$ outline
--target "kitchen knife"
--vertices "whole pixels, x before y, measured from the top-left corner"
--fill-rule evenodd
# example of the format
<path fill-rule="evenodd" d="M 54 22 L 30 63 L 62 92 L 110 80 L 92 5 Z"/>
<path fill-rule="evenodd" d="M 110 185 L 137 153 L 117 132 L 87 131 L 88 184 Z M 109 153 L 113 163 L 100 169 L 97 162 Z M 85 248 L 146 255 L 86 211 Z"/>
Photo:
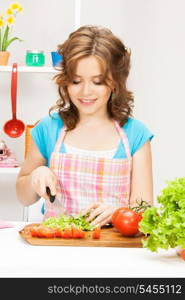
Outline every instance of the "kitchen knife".
<path fill-rule="evenodd" d="M 54 196 L 52 195 L 51 194 L 50 188 L 47 186 L 46 188 L 46 192 L 49 197 L 51 203 L 53 203 L 55 199 L 55 194 Z"/>

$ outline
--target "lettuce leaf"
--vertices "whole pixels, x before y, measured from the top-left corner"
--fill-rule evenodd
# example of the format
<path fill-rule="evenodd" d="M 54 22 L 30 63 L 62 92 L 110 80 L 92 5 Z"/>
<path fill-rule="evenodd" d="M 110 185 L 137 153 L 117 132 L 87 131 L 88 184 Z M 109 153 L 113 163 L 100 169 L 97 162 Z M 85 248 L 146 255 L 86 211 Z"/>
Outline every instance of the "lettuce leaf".
<path fill-rule="evenodd" d="M 156 252 L 159 248 L 166 249 L 173 248 L 177 246 L 182 246 L 180 247 L 185 248 L 185 177 L 183 178 L 178 178 L 172 181 L 167 181 L 167 186 L 162 190 L 160 194 L 157 198 L 158 203 L 160 203 L 160 208 L 154 207 L 149 208 L 144 212 L 143 217 L 139 225 L 140 231 L 149 236 L 148 238 L 143 241 L 143 247 L 145 247 L 152 251 Z"/>
<path fill-rule="evenodd" d="M 96 227 L 92 225 L 86 220 L 87 216 L 88 215 L 83 216 L 79 214 L 80 215 L 74 216 L 62 214 L 60 217 L 50 217 L 41 224 L 45 226 L 54 227 L 52 228 L 58 227 L 63 230 L 67 227 L 69 228 L 70 227 L 73 225 L 85 231 L 91 231 Z"/>

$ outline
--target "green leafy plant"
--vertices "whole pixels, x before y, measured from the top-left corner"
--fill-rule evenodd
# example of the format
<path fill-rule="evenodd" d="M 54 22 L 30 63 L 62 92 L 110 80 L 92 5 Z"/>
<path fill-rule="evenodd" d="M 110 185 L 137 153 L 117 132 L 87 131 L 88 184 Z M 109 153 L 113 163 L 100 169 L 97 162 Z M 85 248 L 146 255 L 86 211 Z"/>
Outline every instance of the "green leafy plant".
<path fill-rule="evenodd" d="M 6 14 L 0 14 L 0 51 L 7 51 L 7 49 L 10 45 L 10 44 L 16 40 L 22 41 L 20 38 L 16 37 L 11 37 L 11 32 L 12 34 L 13 27 L 17 13 L 22 12 L 23 8 L 22 7 L 19 3 L 13 3 L 12 2 L 6 11 Z"/>
<path fill-rule="evenodd" d="M 160 248 L 165 249 L 174 248 L 178 245 L 185 249 L 185 177 L 181 178 L 178 178 L 172 181 L 167 181 L 167 185 L 161 192 L 159 196 L 158 194 L 157 200 L 160 205 L 160 208 L 155 207 L 151 207 L 146 209 L 143 215 L 141 222 L 139 223 L 139 227 L 140 231 L 149 236 L 147 239 L 143 240 L 143 246 L 154 252 L 155 252 Z"/>
<path fill-rule="evenodd" d="M 74 225 L 79 228 L 85 231 L 91 231 L 96 227 L 92 225 L 85 219 L 89 216 L 88 215 L 87 213 L 85 216 L 80 215 L 80 214 L 76 216 L 66 215 L 64 214 L 59 217 L 51 217 L 44 221 L 43 221 L 42 225 L 55 228 L 56 227 L 58 227 L 63 230 L 67 227 Z"/>

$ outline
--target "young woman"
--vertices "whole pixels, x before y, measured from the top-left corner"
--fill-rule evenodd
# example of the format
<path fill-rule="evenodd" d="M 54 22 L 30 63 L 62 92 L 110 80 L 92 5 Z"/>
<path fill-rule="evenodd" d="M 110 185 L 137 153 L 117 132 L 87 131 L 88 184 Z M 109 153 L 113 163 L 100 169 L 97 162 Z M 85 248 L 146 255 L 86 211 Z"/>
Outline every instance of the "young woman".
<path fill-rule="evenodd" d="M 119 38 L 114 35 L 110 30 L 93 26 L 84 26 L 69 35 L 69 38 L 57 48 L 63 58 L 61 69 L 55 78 L 57 83 L 60 97 L 55 106 L 50 109 L 50 114 L 41 120 L 31 131 L 32 138 L 28 154 L 17 178 L 17 195 L 22 204 L 27 206 L 32 204 L 41 197 L 45 198 L 44 217 L 57 216 L 63 213 L 73 214 L 90 212 L 89 220 L 92 224 L 101 226 L 111 222 L 111 217 L 115 209 L 122 206 L 134 205 L 137 200 L 143 199 L 151 204 L 153 200 L 152 167 L 151 149 L 150 142 L 153 136 L 144 124 L 132 117 L 133 97 L 132 93 L 127 90 L 126 83 L 130 67 L 130 53 Z M 50 188 L 51 194 L 56 196 L 55 201 L 51 203 L 46 192 L 46 187 Z"/>

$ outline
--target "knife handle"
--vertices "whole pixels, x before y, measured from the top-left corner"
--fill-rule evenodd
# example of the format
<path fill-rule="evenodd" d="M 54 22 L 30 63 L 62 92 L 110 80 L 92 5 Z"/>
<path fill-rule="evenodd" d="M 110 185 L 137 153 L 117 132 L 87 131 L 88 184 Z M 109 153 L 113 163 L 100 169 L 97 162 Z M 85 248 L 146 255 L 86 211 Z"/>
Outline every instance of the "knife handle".
<path fill-rule="evenodd" d="M 46 188 L 46 192 L 49 197 L 51 203 L 53 203 L 55 199 L 55 194 L 54 196 L 52 195 L 51 194 L 50 188 L 47 186 Z"/>

